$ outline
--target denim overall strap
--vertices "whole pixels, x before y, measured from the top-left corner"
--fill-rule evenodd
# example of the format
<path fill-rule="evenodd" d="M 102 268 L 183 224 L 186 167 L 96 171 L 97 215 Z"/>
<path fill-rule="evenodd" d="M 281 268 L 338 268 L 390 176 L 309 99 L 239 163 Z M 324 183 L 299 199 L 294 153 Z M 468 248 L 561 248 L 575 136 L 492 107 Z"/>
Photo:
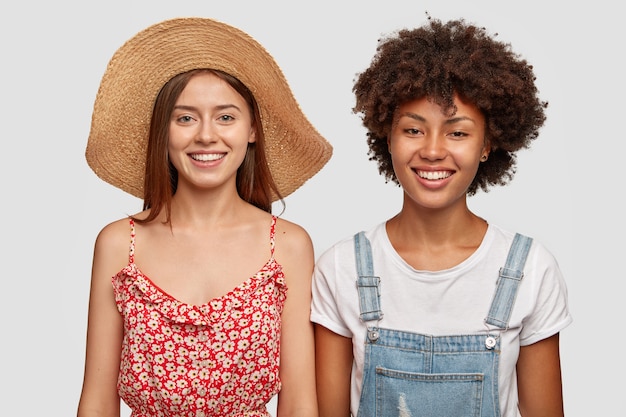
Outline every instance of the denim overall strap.
<path fill-rule="evenodd" d="M 508 328 L 509 320 L 516 296 L 519 284 L 523 276 L 523 270 L 529 250 L 532 244 L 532 238 L 520 234 L 516 234 L 510 248 L 507 258 L 505 266 L 500 269 L 496 289 L 488 315 L 485 322 L 503 329 Z"/>
<path fill-rule="evenodd" d="M 354 242 L 355 254 L 358 278 L 356 283 L 359 295 L 360 320 L 365 321 L 379 320 L 383 317 L 380 305 L 380 293 L 379 288 L 380 278 L 374 275 L 372 255 L 370 243 L 363 231 L 354 235 Z"/>

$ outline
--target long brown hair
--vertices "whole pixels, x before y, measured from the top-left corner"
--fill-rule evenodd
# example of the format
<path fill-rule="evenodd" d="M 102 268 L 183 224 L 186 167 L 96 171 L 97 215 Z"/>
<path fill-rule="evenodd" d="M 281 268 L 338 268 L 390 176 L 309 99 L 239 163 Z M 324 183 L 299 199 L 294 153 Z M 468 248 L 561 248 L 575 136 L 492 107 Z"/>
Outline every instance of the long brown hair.
<path fill-rule="evenodd" d="M 258 105 L 251 91 L 238 79 L 222 71 L 211 69 L 195 69 L 175 76 L 162 87 L 155 101 L 150 126 L 146 160 L 143 210 L 151 209 L 149 215 L 144 219 L 133 219 L 140 223 L 146 223 L 155 219 L 165 207 L 167 224 L 171 221 L 171 200 L 177 189 L 178 173 L 169 160 L 167 152 L 169 137 L 169 125 L 172 112 L 177 100 L 191 78 L 200 73 L 211 73 L 225 81 L 242 96 L 248 105 L 251 112 L 256 141 L 249 144 L 244 160 L 237 172 L 236 185 L 238 193 L 242 199 L 267 212 L 271 213 L 273 193 L 281 202 L 283 199 L 273 178 L 268 165 L 265 150 L 265 139 Z"/>

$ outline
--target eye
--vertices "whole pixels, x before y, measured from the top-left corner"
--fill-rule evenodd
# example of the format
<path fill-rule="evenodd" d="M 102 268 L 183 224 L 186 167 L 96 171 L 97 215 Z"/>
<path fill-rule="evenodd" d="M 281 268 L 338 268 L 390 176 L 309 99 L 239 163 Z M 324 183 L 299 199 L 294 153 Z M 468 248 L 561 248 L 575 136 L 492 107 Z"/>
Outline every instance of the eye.
<path fill-rule="evenodd" d="M 459 138 L 457 139 L 463 138 L 468 136 L 468 134 L 462 131 L 454 131 L 448 134 L 454 138 Z"/>
<path fill-rule="evenodd" d="M 177 120 L 178 121 L 182 123 L 188 123 L 192 121 L 194 119 L 190 116 L 188 115 L 185 115 L 178 117 Z"/>
<path fill-rule="evenodd" d="M 414 136 L 419 135 L 421 132 L 421 130 L 417 128 L 407 128 L 403 130 L 407 135 Z"/>
<path fill-rule="evenodd" d="M 232 115 L 226 114 L 225 115 L 221 115 L 219 118 L 220 121 L 224 122 L 228 122 L 234 120 L 234 117 Z"/>

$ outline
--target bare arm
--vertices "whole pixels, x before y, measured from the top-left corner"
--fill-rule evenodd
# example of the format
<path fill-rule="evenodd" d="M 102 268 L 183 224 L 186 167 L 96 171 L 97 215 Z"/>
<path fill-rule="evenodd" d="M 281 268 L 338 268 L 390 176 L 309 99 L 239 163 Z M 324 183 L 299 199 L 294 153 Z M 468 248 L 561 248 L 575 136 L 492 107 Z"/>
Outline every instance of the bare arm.
<path fill-rule="evenodd" d="M 315 360 L 313 327 L 310 321 L 311 283 L 314 260 L 313 247 L 309 236 L 302 228 L 282 220 L 277 231 L 276 258 L 283 266 L 288 290 L 287 297 L 282 315 L 280 376 L 282 387 L 278 397 L 277 417 L 295 416 L 302 417 L 318 417 L 315 387 Z"/>
<path fill-rule="evenodd" d="M 350 387 L 353 356 L 351 339 L 337 334 L 320 325 L 315 324 L 316 375 L 319 411 L 321 417 L 350 417 Z"/>
<path fill-rule="evenodd" d="M 519 398 L 519 409 L 522 416 L 527 417 L 564 417 L 559 347 L 559 333 L 528 346 L 521 347 L 517 365 L 517 374 Z"/>
<path fill-rule="evenodd" d="M 109 225 L 101 232 L 96 241 L 94 253 L 89 304 L 86 350 L 84 380 L 77 413 L 78 417 L 120 417 L 120 399 L 117 393 L 117 380 L 120 363 L 121 344 L 123 333 L 122 320 L 115 303 L 111 279 L 126 263 L 128 259 L 128 245 L 129 227 L 126 221 L 124 243 L 120 244 L 118 235 L 121 230 L 120 224 Z"/>

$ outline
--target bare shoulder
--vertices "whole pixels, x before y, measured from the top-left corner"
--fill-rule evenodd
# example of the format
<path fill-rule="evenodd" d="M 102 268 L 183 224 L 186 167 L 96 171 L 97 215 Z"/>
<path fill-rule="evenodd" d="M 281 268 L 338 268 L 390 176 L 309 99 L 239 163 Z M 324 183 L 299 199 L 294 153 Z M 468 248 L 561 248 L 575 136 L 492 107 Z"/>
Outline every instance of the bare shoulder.
<path fill-rule="evenodd" d="M 302 226 L 282 218 L 277 218 L 275 233 L 277 245 L 283 245 L 289 247 L 299 247 L 305 250 L 308 250 L 312 248 L 312 242 L 309 234 Z"/>
<path fill-rule="evenodd" d="M 124 239 L 127 247 L 130 240 L 131 230 L 130 218 L 124 218 L 112 222 L 103 227 L 96 237 L 96 246 L 107 246 L 105 247 L 116 246 Z"/>
<path fill-rule="evenodd" d="M 125 250 L 128 250 L 130 241 L 131 229 L 131 222 L 130 217 L 126 217 L 113 221 L 102 228 L 96 239 L 96 246 L 116 247 L 121 245 L 126 247 Z M 133 218 L 142 219 L 146 217 L 148 213 L 148 210 L 132 215 Z"/>
<path fill-rule="evenodd" d="M 283 267 L 288 284 L 291 289 L 292 296 L 298 298 L 295 294 L 301 294 L 304 300 L 308 303 L 310 292 L 310 285 L 314 263 L 314 251 L 312 241 L 309 234 L 302 226 L 284 219 L 278 218 L 275 231 L 275 255 L 276 259 Z"/>
<path fill-rule="evenodd" d="M 93 262 L 94 272 L 102 272 L 108 276 L 112 276 L 126 266 L 128 262 L 130 249 L 131 235 L 131 226 L 129 218 L 124 218 L 112 222 L 103 227 L 96 237 Z"/>
<path fill-rule="evenodd" d="M 312 241 L 309 234 L 302 226 L 284 219 L 278 218 L 275 231 L 275 258 L 282 264 L 286 271 L 297 271 L 304 270 L 308 272 L 312 267 L 314 260 L 314 251 Z"/>

